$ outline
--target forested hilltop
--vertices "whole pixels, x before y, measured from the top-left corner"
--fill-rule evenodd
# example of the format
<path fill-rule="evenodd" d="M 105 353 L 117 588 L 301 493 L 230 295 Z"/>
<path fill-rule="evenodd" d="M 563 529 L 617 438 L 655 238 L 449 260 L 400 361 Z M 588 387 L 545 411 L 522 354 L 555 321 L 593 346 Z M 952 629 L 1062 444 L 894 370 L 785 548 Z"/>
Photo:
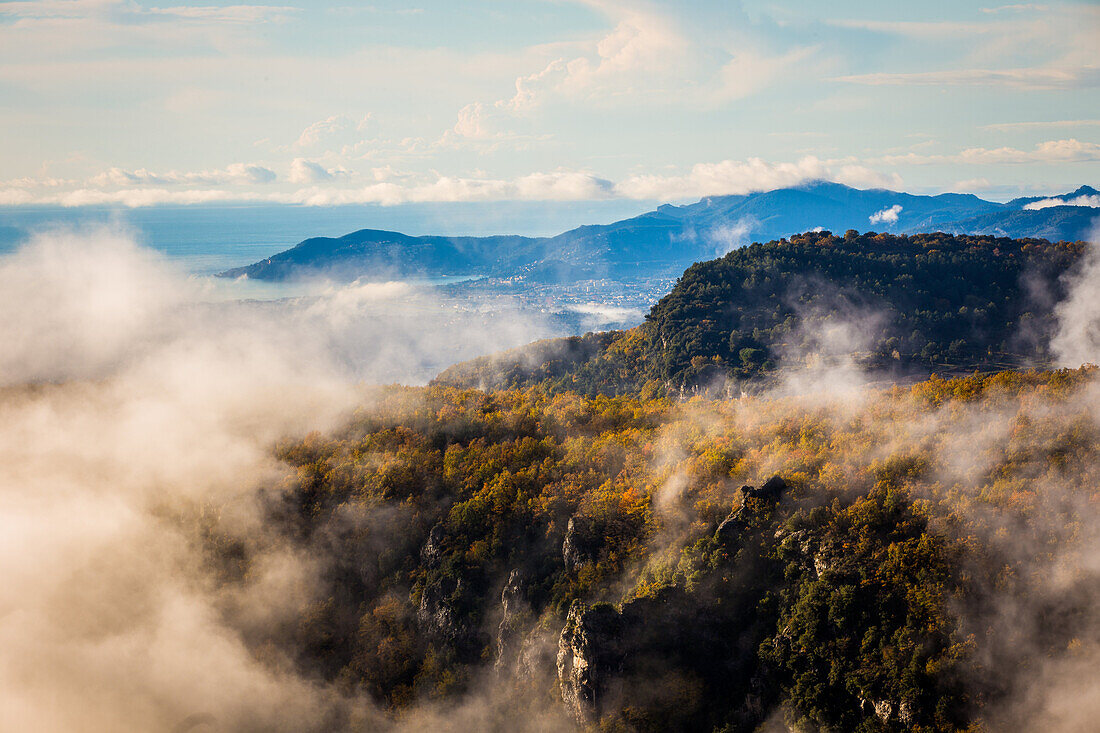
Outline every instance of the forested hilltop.
<path fill-rule="evenodd" d="M 370 701 L 406 729 L 495 730 L 751 731 L 782 720 L 802 731 L 875 731 L 1084 730 L 1072 709 L 1047 704 L 1095 675 L 1098 581 L 1090 549 L 1097 526 L 1100 393 L 1094 367 L 1073 371 L 1021 372 L 924 382 L 910 388 L 869 389 L 824 403 L 784 397 L 686 401 L 509 391 L 490 393 L 444 387 L 383 389 L 343 429 L 278 446 L 293 474 L 268 493 L 265 537 L 224 535 L 213 512 L 198 519 L 208 556 L 227 594 L 263 575 L 252 564 L 273 543 L 313 557 L 321 588 L 300 614 L 253 630 L 246 640 L 261 659 L 276 659 Z M 322 729 L 343 729 L 349 723 L 333 718 Z"/>
<path fill-rule="evenodd" d="M 671 292 L 652 307 L 644 324 L 634 329 L 550 341 L 456 365 L 437 377 L 440 384 L 489 388 L 515 388 L 538 384 L 553 390 L 568 390 L 591 394 L 682 394 L 699 389 L 728 389 L 744 382 L 760 382 L 782 369 L 800 368 L 809 360 L 854 360 L 861 367 L 890 377 L 994 370 L 1048 364 L 1055 304 L 1065 295 L 1064 276 L 1083 255 L 1086 243 L 933 233 L 904 236 L 850 230 L 840 237 L 824 230 L 748 246 L 687 268 Z"/>

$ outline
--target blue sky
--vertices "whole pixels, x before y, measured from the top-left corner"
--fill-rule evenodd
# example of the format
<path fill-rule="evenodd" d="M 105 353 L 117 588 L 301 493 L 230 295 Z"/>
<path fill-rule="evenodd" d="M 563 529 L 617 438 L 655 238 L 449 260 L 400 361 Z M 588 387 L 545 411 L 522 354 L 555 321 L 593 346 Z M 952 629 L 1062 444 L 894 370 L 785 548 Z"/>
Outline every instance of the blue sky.
<path fill-rule="evenodd" d="M 315 204 L 488 200 L 577 200 L 615 198 L 676 201 L 790 185 L 813 178 L 918 191 L 967 191 L 993 198 L 1059 191 L 1100 180 L 1100 4 L 1094 2 L 997 5 L 989 2 L 750 2 L 594 0 L 488 0 L 456 2 L 305 2 L 267 5 L 89 0 L 0 1 L 0 204 L 142 204 L 258 201 Z"/>

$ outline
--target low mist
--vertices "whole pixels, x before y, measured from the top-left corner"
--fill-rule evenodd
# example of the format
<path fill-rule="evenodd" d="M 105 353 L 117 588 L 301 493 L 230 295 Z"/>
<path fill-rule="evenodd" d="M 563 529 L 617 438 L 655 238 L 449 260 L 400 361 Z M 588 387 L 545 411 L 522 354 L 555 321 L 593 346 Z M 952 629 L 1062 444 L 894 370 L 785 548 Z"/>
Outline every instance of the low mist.
<path fill-rule="evenodd" d="M 317 579 L 324 560 L 265 527 L 263 494 L 292 480 L 271 449 L 277 441 L 336 430 L 357 410 L 369 410 L 380 383 L 421 384 L 449 363 L 552 335 L 551 325 L 513 310 L 468 311 L 428 291 L 397 282 L 333 288 L 318 297 L 272 302 L 209 303 L 205 287 L 119 230 L 40 234 L 0 264 L 0 499 L 0 572 L 0 720 L 12 730 L 271 731 L 426 729 L 568 730 L 572 725 L 557 706 L 520 710 L 487 669 L 476 691 L 455 702 L 419 702 L 397 721 L 362 694 L 302 673 L 285 649 L 250 643 L 267 629 L 294 624 L 302 609 L 326 592 Z M 1100 697 L 1090 682 L 1097 663 L 1100 515 L 1081 477 L 1100 479 L 1100 465 L 1088 464 L 1070 483 L 1036 463 L 1030 479 L 1043 485 L 1034 527 L 1019 527 L 978 500 L 977 493 L 1010 449 L 1025 457 L 1038 450 L 1025 430 L 1032 423 L 1081 420 L 1090 431 L 1100 426 L 1100 392 L 1093 383 L 1074 404 L 989 404 L 909 412 L 866 405 L 863 396 L 877 389 L 852 359 L 876 314 L 846 305 L 814 331 L 798 334 L 799 351 L 783 357 L 798 364 L 769 392 L 739 399 L 678 405 L 658 431 L 647 469 L 661 530 L 650 539 L 653 557 L 678 551 L 702 504 L 693 491 L 708 440 L 740 440 L 744 455 L 723 480 L 727 490 L 772 474 L 798 475 L 814 464 L 824 485 L 859 489 L 866 473 L 893 455 L 924 452 L 936 458 L 915 492 L 928 503 L 954 496 L 995 551 L 1028 576 L 1032 594 L 1020 602 L 993 585 L 976 589 L 987 601 L 979 613 L 961 609 L 962 622 L 989 639 L 984 668 L 1006 695 L 980 714 L 991 729 L 1085 730 L 1100 713 Z M 1076 367 L 1100 354 L 1100 260 L 1093 251 L 1073 281 L 1053 344 L 1064 364 Z M 1079 643 L 1046 658 L 1028 640 L 1044 617 L 1043 602 L 1062 603 L 1068 598 L 1090 610 L 1073 617 Z M 253 555 L 247 578 L 226 587 L 203 544 L 212 535 L 249 537 Z M 802 453 L 775 450 L 779 430 L 803 430 Z M 853 443 L 813 444 L 821 424 Z M 845 458 L 824 470 L 807 455 L 843 451 Z M 619 585 L 626 589 L 644 568 L 631 565 Z M 380 522 L 397 506 L 375 507 Z"/>
<path fill-rule="evenodd" d="M 271 303 L 206 303 L 202 284 L 116 230 L 40 234 L 0 263 L 0 385 L 0 500 L 4 504 L 0 565 L 6 583 L 0 593 L 0 719 L 11 730 L 64 731 L 173 730 L 314 730 L 370 715 L 369 703 L 348 707 L 334 692 L 298 677 L 278 655 L 260 662 L 223 618 L 221 600 L 195 537 L 196 527 L 214 517 L 223 530 L 263 535 L 255 505 L 256 491 L 286 475 L 270 454 L 276 439 L 330 429 L 369 397 L 363 383 L 422 382 L 443 364 L 548 335 L 544 323 L 462 313 L 451 305 L 401 283 L 344 287 L 317 298 Z M 237 618 L 267 624 L 294 612 L 313 594 L 311 560 L 273 542 L 233 601 Z"/>

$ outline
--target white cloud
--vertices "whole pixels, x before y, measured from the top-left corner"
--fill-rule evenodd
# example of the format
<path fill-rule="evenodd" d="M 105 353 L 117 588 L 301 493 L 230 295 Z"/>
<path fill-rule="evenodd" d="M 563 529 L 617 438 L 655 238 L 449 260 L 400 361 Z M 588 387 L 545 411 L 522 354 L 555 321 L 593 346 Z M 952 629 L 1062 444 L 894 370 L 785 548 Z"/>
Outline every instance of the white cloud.
<path fill-rule="evenodd" d="M 578 200 L 608 198 L 613 192 L 615 187 L 612 182 L 587 173 L 562 171 L 553 173 L 536 173 L 519 178 L 516 182 L 516 189 L 519 198 L 537 200 Z"/>
<path fill-rule="evenodd" d="M 346 115 L 341 114 L 331 116 L 325 119 L 314 122 L 303 130 L 292 147 L 305 148 L 316 146 L 322 139 L 348 129 L 352 122 L 351 118 Z"/>
<path fill-rule="evenodd" d="M 793 163 L 771 163 L 758 159 L 696 164 L 687 174 L 634 174 L 616 182 L 588 172 L 564 169 L 499 179 L 482 173 L 475 176 L 426 175 L 397 170 L 388 165 L 371 168 L 365 175 L 372 183 L 354 188 L 346 184 L 358 176 L 355 172 L 316 160 L 296 158 L 289 164 L 289 172 L 279 190 L 257 190 L 254 184 L 274 182 L 275 173 L 264 166 L 238 164 L 219 170 L 191 173 L 154 173 L 145 169 L 131 170 L 112 168 L 84 182 L 20 179 L 0 183 L 0 204 L 18 205 L 35 203 L 68 206 L 115 204 L 134 207 L 169 203 L 184 204 L 242 201 L 323 205 L 370 203 L 390 205 L 414 202 L 488 201 L 495 200 L 564 201 L 617 198 L 669 200 L 688 200 L 710 195 L 739 194 L 796 185 L 815 179 L 827 179 L 858 187 L 902 187 L 898 174 L 883 174 L 868 167 L 807 157 Z M 303 187 L 289 190 L 285 184 L 296 184 Z"/>
<path fill-rule="evenodd" d="M 480 102 L 475 102 L 465 106 L 459 111 L 456 122 L 452 129 L 454 133 L 463 138 L 482 139 L 495 136 L 499 134 L 490 127 L 490 119 L 497 110 L 505 109 L 502 102 L 498 102 L 492 105 L 487 105 Z"/>
<path fill-rule="evenodd" d="M 37 203 L 41 200 L 26 189 L 18 188 L 6 188 L 0 190 L 0 205 L 5 206 L 19 206 Z"/>
<path fill-rule="evenodd" d="M 1072 199 L 1054 198 L 1048 198 L 1026 204 L 1023 208 L 1026 210 L 1037 210 L 1057 206 L 1076 206 L 1096 208 L 1100 208 L 1100 195 L 1083 195 Z"/>
<path fill-rule="evenodd" d="M 1010 147 L 990 148 L 969 148 L 955 154 L 928 154 L 910 153 L 902 155 L 889 155 L 870 159 L 869 162 L 887 165 L 920 165 L 950 163 L 973 165 L 1044 163 L 1065 163 L 1100 161 L 1100 144 L 1082 141 L 1072 138 L 1038 143 L 1033 150 L 1022 150 Z"/>
<path fill-rule="evenodd" d="M 559 171 L 548 173 L 536 173 L 512 179 L 470 178 L 442 176 L 433 181 L 401 184 L 390 181 L 383 181 L 354 189 L 336 189 L 316 187 L 297 191 L 281 198 L 287 202 L 311 205 L 333 205 L 357 203 L 376 203 L 386 205 L 409 203 L 467 201 L 514 200 L 556 201 L 601 199 L 614 195 L 614 186 L 611 182 L 583 172 Z"/>
<path fill-rule="evenodd" d="M 294 147 L 302 148 L 315 146 L 327 139 L 352 129 L 353 119 L 347 115 L 339 114 L 313 123 L 304 129 L 294 144 Z M 367 119 L 366 117 L 353 127 L 357 131 L 365 130 Z"/>
<path fill-rule="evenodd" d="M 869 218 L 869 222 L 872 224 L 882 223 L 891 224 L 897 223 L 900 213 L 903 209 L 902 205 L 897 204 L 872 214 Z"/>
<path fill-rule="evenodd" d="M 110 191 L 91 189 L 78 189 L 58 194 L 36 197 L 33 203 L 52 204 L 70 207 L 116 204 L 133 208 L 166 204 L 202 204 L 237 201 L 251 201 L 264 200 L 261 195 L 250 192 L 219 189 L 210 189 L 186 190 L 158 188 L 138 188 Z"/>
<path fill-rule="evenodd" d="M 608 0 L 579 0 L 607 16 L 614 24 L 611 30 L 576 56 L 555 58 L 537 72 L 517 77 L 513 96 L 493 102 L 473 102 L 462 107 L 451 133 L 470 139 L 492 139 L 509 136 L 512 122 L 552 102 L 559 104 L 605 106 L 622 103 L 688 104 L 710 106 L 742 98 L 794 77 L 796 69 L 806 68 L 800 64 L 819 50 L 817 46 L 798 46 L 777 50 L 764 47 L 761 36 L 736 27 L 714 34 L 714 26 L 682 28 L 678 17 L 659 11 L 657 6 L 645 3 Z M 708 23 L 723 23 L 710 16 Z"/>
<path fill-rule="evenodd" d="M 308 184 L 326 182 L 349 175 L 348 171 L 341 167 L 329 169 L 317 162 L 301 158 L 297 158 L 292 161 L 288 179 L 291 183 Z"/>
<path fill-rule="evenodd" d="M 688 174 L 667 176 L 644 174 L 631 176 L 615 187 L 618 193 L 629 198 L 665 200 L 682 200 L 711 195 L 740 194 L 797 185 L 811 180 L 828 179 L 854 186 L 899 187 L 903 184 L 897 174 L 885 175 L 860 165 L 846 165 L 834 170 L 828 163 L 812 156 L 807 156 L 794 163 L 770 163 L 758 158 L 741 161 L 729 160 L 713 163 L 697 163 Z"/>
<path fill-rule="evenodd" d="M 228 166 L 224 169 L 195 172 L 179 172 L 173 171 L 162 174 L 158 174 L 143 168 L 131 171 L 115 167 L 93 177 L 89 182 L 94 187 L 161 185 L 219 185 L 232 184 L 243 185 L 264 184 L 274 182 L 277 177 L 274 171 L 261 165 L 236 163 Z"/>
<path fill-rule="evenodd" d="M 459 110 L 456 123 L 440 142 L 445 145 L 449 143 L 451 134 L 468 140 L 492 140 L 511 139 L 519 137 L 509 129 L 514 119 L 530 114 L 540 107 L 548 96 L 558 89 L 569 73 L 567 63 L 562 59 L 555 59 L 540 71 L 515 78 L 515 93 L 512 97 L 490 103 L 472 102 Z"/>
<path fill-rule="evenodd" d="M 753 217 L 747 216 L 739 219 L 732 224 L 726 224 L 720 225 L 706 232 L 705 237 L 714 247 L 716 256 L 721 257 L 730 252 L 747 244 L 751 233 L 760 223 Z"/>

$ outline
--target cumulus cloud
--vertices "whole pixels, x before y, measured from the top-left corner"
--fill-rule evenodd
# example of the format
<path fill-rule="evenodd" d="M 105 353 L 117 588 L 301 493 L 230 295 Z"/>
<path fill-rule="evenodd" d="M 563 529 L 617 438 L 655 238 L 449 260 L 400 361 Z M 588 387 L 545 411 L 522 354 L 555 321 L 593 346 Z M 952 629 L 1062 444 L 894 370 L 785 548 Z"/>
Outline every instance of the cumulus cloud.
<path fill-rule="evenodd" d="M 82 188 L 54 194 L 35 195 L 25 191 L 0 191 L 0 201 L 6 200 L 15 203 L 28 203 L 58 205 L 68 207 L 107 205 L 116 204 L 133 208 L 165 204 L 178 204 L 185 205 L 215 203 L 219 202 L 277 200 L 253 192 L 221 189 L 190 189 L 182 190 L 157 187 L 110 190 Z M 26 198 L 19 194 L 27 194 Z"/>
<path fill-rule="evenodd" d="M 1056 198 L 1049 198 L 1024 204 L 1024 210 L 1038 210 L 1055 206 L 1076 206 L 1096 208 L 1100 208 L 1100 195 L 1083 195 L 1070 199 Z"/>
<path fill-rule="evenodd" d="M 446 176 L 427 177 L 394 170 L 392 166 L 374 167 L 367 176 L 371 183 L 360 187 L 337 186 L 337 182 L 354 180 L 357 174 L 339 165 L 329 167 L 316 160 L 297 158 L 292 161 L 286 182 L 303 186 L 295 190 L 253 190 L 245 184 L 270 182 L 276 173 L 262 166 L 231 166 L 223 171 L 157 174 L 144 170 L 111 169 L 85 183 L 65 182 L 79 187 L 62 190 L 26 181 L 10 181 L 0 189 L 0 203 L 17 204 L 35 203 L 68 206 L 115 204 L 135 207 L 169 203 L 186 204 L 238 201 L 326 205 L 373 203 L 388 205 L 415 202 L 488 201 L 498 200 L 563 201 L 613 198 L 683 200 L 712 195 L 740 194 L 795 185 L 814 180 L 831 180 L 857 187 L 900 188 L 903 184 L 897 173 L 885 174 L 861 165 L 823 161 L 811 156 L 792 163 L 772 163 L 757 159 L 696 164 L 688 173 L 667 175 L 636 174 L 616 182 L 586 171 L 564 170 L 537 172 L 513 178 Z M 198 188 L 201 183 L 236 184 L 241 188 Z"/>
<path fill-rule="evenodd" d="M 341 167 L 329 169 L 317 162 L 301 158 L 296 158 L 292 162 L 288 180 L 293 183 L 308 184 L 332 181 L 340 177 L 348 176 L 348 171 Z"/>
<path fill-rule="evenodd" d="M 158 174 L 143 168 L 131 171 L 115 167 L 101 173 L 90 179 L 89 184 L 99 187 L 118 186 L 167 185 L 214 185 L 235 184 L 242 185 L 271 183 L 278 177 L 270 168 L 256 164 L 235 163 L 228 166 L 224 169 L 195 172 L 180 172 L 174 171 Z"/>
<path fill-rule="evenodd" d="M 304 128 L 295 142 L 291 145 L 291 149 L 308 149 L 317 147 L 321 145 L 333 145 L 342 146 L 356 143 L 359 135 L 367 130 L 372 120 L 372 115 L 368 113 L 357 120 L 348 114 L 337 114 L 315 122 Z"/>
<path fill-rule="evenodd" d="M 462 138 L 477 140 L 508 138 L 516 135 L 509 129 L 511 120 L 534 111 L 541 105 L 547 89 L 558 79 L 567 73 L 567 67 L 563 59 L 557 59 L 548 64 L 543 70 L 529 75 L 518 77 L 515 82 L 515 93 L 512 97 L 491 103 L 475 102 L 466 105 L 458 112 L 457 121 L 449 133 Z"/>
<path fill-rule="evenodd" d="M 900 213 L 903 209 L 902 205 L 896 204 L 877 212 L 869 216 L 869 222 L 872 224 L 883 223 L 892 224 L 897 223 Z"/>
<path fill-rule="evenodd" d="M 899 187 L 903 183 L 896 174 L 885 175 L 861 166 L 845 165 L 835 169 L 826 162 L 812 156 L 807 156 L 794 163 L 770 163 L 758 158 L 751 158 L 746 161 L 727 160 L 716 163 L 701 163 L 694 166 L 688 174 L 667 176 L 644 174 L 632 176 L 617 185 L 616 189 L 621 195 L 631 198 L 667 200 L 680 200 L 711 195 L 740 194 L 797 185 L 808 181 L 822 179 L 835 180 L 852 186 L 875 187 Z"/>
<path fill-rule="evenodd" d="M 299 137 L 294 144 L 295 147 L 309 147 L 317 144 L 323 136 L 327 135 L 344 128 L 348 120 L 344 115 L 336 115 L 313 123 L 306 127 L 301 133 Z"/>
<path fill-rule="evenodd" d="M 611 182 L 584 172 L 561 171 L 546 173 L 536 173 L 508 180 L 504 179 L 469 178 L 443 176 L 426 183 L 399 183 L 383 181 L 354 189 L 332 189 L 316 187 L 297 191 L 283 198 L 286 202 L 312 205 L 332 205 L 354 203 L 377 203 L 386 205 L 427 202 L 511 200 L 532 200 L 555 201 L 600 199 L 612 196 L 616 188 Z"/>

